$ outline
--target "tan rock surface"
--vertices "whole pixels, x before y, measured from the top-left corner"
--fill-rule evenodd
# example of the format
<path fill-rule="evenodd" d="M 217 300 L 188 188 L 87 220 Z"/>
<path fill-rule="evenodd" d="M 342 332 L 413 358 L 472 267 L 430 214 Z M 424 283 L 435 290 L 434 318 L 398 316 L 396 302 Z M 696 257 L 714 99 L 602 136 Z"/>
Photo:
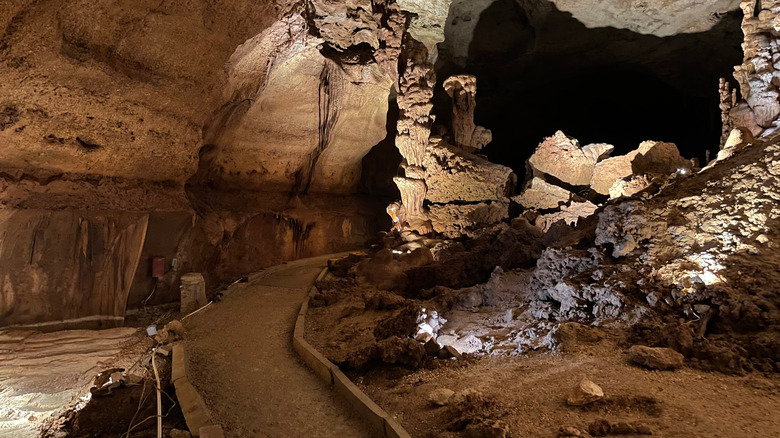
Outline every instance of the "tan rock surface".
<path fill-rule="evenodd" d="M 544 210 L 559 208 L 562 204 L 567 204 L 571 201 L 573 194 L 567 190 L 549 183 L 538 177 L 534 177 L 529 187 L 525 189 L 521 195 L 512 197 L 513 201 L 518 203 L 526 208 Z"/>
<path fill-rule="evenodd" d="M 425 177 L 428 187 L 427 199 L 434 203 L 446 203 L 454 201 L 474 202 L 504 199 L 513 192 L 515 179 L 512 169 L 501 165 L 492 163 L 479 156 L 455 150 L 452 146 L 444 144 L 429 146 L 424 163 L 425 169 Z"/>
<path fill-rule="evenodd" d="M 545 139 L 537 148 L 533 155 L 529 158 L 528 162 L 536 175 L 540 173 L 552 176 L 566 183 L 577 186 L 586 186 L 590 185 L 595 164 L 581 149 L 577 140 L 566 136 L 562 131 L 558 131 L 552 136 Z"/>

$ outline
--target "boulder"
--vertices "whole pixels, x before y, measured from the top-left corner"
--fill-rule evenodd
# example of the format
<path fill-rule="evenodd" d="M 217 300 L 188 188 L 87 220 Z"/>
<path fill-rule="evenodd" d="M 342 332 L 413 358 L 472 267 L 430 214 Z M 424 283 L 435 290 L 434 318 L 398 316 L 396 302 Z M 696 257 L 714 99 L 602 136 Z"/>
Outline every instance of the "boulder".
<path fill-rule="evenodd" d="M 653 181 L 646 175 L 638 175 L 625 179 L 618 179 L 609 190 L 610 199 L 616 199 L 622 197 L 630 197 L 649 188 L 653 185 Z"/>
<path fill-rule="evenodd" d="M 429 356 L 436 357 L 438 356 L 441 349 L 440 345 L 438 343 L 435 339 L 429 339 L 424 345 L 424 349 L 427 355 Z"/>
<path fill-rule="evenodd" d="M 495 201 L 472 204 L 433 204 L 429 206 L 429 218 L 435 231 L 451 238 L 455 238 L 465 235 L 469 235 L 472 230 L 482 227 L 499 223 L 509 218 L 509 202 Z"/>
<path fill-rule="evenodd" d="M 535 176 L 542 174 L 549 175 L 568 184 L 576 186 L 590 186 L 596 162 L 581 149 L 577 140 L 566 136 L 563 132 L 558 131 L 551 137 L 546 138 L 537 148 L 533 155 L 529 158 L 528 162 Z"/>
<path fill-rule="evenodd" d="M 560 204 L 567 204 L 571 201 L 573 194 L 565 189 L 549 183 L 538 177 L 534 177 L 529 186 L 525 189 L 521 195 L 513 197 L 511 200 L 517 203 L 528 209 L 546 210 L 559 208 Z"/>
<path fill-rule="evenodd" d="M 424 158 L 425 178 L 428 190 L 426 196 L 430 202 L 443 204 L 455 201 L 466 202 L 476 202 L 496 200 L 502 200 L 514 192 L 516 177 L 510 168 L 497 164 L 492 163 L 482 157 L 452 149 L 443 143 L 439 145 L 429 145 Z"/>
<path fill-rule="evenodd" d="M 639 345 L 634 345 L 629 350 L 631 360 L 636 363 L 651 369 L 664 370 L 677 368 L 683 365 L 684 360 L 684 356 L 676 351 L 668 348 L 656 348 Z"/>
<path fill-rule="evenodd" d="M 593 382 L 586 378 L 583 378 L 577 386 L 572 391 L 567 400 L 568 405 L 578 406 L 588 404 L 600 400 L 604 398 L 603 389 Z"/>
<path fill-rule="evenodd" d="M 434 390 L 429 394 L 428 399 L 431 404 L 438 406 L 445 406 L 456 392 L 446 388 L 439 388 Z"/>
<path fill-rule="evenodd" d="M 481 421 L 475 422 L 468 425 L 465 430 L 465 434 L 467 438 L 504 438 L 509 436 L 509 426 L 501 420 L 483 420 Z"/>
<path fill-rule="evenodd" d="M 678 148 L 674 143 L 648 141 L 641 143 L 638 149 L 628 154 L 631 160 L 633 174 L 651 173 L 666 174 L 670 174 L 675 172 L 679 169 L 690 169 L 691 163 L 680 155 Z"/>
<path fill-rule="evenodd" d="M 609 156 L 614 150 L 614 146 L 609 144 L 603 143 L 596 143 L 594 144 L 590 144 L 583 147 L 582 148 L 583 153 L 590 159 L 591 159 L 593 163 L 597 163 L 609 157 Z"/>
<path fill-rule="evenodd" d="M 417 367 L 421 365 L 425 355 L 425 351 L 422 344 L 412 339 L 408 338 L 390 337 L 377 343 L 378 350 L 380 359 L 385 363 L 390 364 L 404 365 L 412 367 Z"/>
<path fill-rule="evenodd" d="M 592 190 L 602 195 L 609 195 L 610 189 L 617 180 L 627 177 L 630 177 L 633 173 L 630 157 L 624 155 L 620 156 L 608 158 L 600 162 L 595 165 L 590 185 Z"/>

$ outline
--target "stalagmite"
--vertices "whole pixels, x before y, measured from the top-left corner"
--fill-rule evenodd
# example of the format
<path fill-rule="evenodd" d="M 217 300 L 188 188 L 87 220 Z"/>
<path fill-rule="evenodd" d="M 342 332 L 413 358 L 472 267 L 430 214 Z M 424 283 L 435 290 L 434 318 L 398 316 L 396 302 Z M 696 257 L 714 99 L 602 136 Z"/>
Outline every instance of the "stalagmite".
<path fill-rule="evenodd" d="M 433 121 L 431 114 L 433 91 L 435 80 L 433 65 L 428 62 L 428 52 L 425 46 L 409 35 L 405 33 L 401 54 L 398 102 L 400 113 L 397 125 L 398 131 L 395 143 L 404 159 L 402 166 L 405 175 L 395 177 L 394 180 L 401 193 L 402 206 L 390 206 L 387 211 L 393 218 L 396 228 L 402 229 L 406 228 L 423 233 L 432 231 L 423 206 L 427 190 L 424 178 L 423 163 Z"/>
<path fill-rule="evenodd" d="M 476 77 L 472 75 L 457 75 L 449 77 L 444 83 L 444 88 L 453 101 L 452 110 L 452 118 L 453 140 L 455 145 L 469 152 L 477 152 L 493 140 L 491 131 L 474 123 L 474 113 L 476 106 Z"/>

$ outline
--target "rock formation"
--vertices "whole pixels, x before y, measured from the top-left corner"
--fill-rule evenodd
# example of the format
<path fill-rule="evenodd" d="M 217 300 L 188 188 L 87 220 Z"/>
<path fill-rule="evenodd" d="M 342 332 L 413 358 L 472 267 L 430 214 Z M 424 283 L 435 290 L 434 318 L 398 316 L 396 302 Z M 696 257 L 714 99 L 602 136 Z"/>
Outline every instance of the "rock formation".
<path fill-rule="evenodd" d="M 474 125 L 474 113 L 476 106 L 476 78 L 472 75 L 458 75 L 449 77 L 443 84 L 444 88 L 452 101 L 452 125 L 454 145 L 470 153 L 478 151 L 493 140 L 491 132 L 483 127 Z"/>
<path fill-rule="evenodd" d="M 401 205 L 388 207 L 388 212 L 395 211 L 394 227 L 398 229 L 410 229 L 425 234 L 432 231 L 423 205 L 426 195 L 427 187 L 424 180 L 424 159 L 429 139 L 433 118 L 430 113 L 432 108 L 431 100 L 435 83 L 433 65 L 428 62 L 428 52 L 423 44 L 406 33 L 403 43 L 400 62 L 398 104 L 400 111 L 398 123 L 398 132 L 395 143 L 405 161 L 401 164 L 404 175 L 395 177 L 394 181 L 401 192 Z"/>
<path fill-rule="evenodd" d="M 641 143 L 639 148 L 625 155 L 608 157 L 615 147 L 607 144 L 592 144 L 580 148 L 578 141 L 559 131 L 554 135 L 544 140 L 528 160 L 529 180 L 523 192 L 511 199 L 525 208 L 542 213 L 536 217 L 536 225 L 544 231 L 549 230 L 557 221 L 576 226 L 579 219 L 592 216 L 597 210 L 597 203 L 606 196 L 612 199 L 633 195 L 648 189 L 670 175 L 678 173 L 688 174 L 693 170 L 691 162 L 681 157 L 675 145 L 671 143 L 648 141 Z"/>
<path fill-rule="evenodd" d="M 756 136 L 765 136 L 777 131 L 780 114 L 780 96 L 775 85 L 778 76 L 776 62 L 779 53 L 777 33 L 780 29 L 780 2 L 772 0 L 762 1 L 744 0 L 740 5 L 743 12 L 742 30 L 744 34 L 743 51 L 744 59 L 742 64 L 735 67 L 734 77 L 739 84 L 741 96 L 743 100 L 734 104 L 729 113 L 731 124 L 724 124 L 724 135 L 732 126 L 747 128 Z"/>

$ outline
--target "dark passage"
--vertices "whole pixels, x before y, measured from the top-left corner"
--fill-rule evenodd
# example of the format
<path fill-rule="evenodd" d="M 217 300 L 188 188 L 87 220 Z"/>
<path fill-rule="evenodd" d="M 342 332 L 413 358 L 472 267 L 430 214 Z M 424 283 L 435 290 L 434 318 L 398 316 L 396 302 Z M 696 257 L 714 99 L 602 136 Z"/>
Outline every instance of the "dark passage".
<path fill-rule="evenodd" d="M 469 19 L 478 21 L 473 30 L 467 60 L 458 59 L 441 43 L 437 70 L 439 85 L 451 74 L 470 73 L 478 77 L 476 123 L 492 130 L 494 141 L 482 151 L 493 161 L 507 165 L 522 175 L 527 159 L 541 140 L 559 130 L 579 140 L 582 145 L 600 142 L 614 144 L 617 153 L 624 153 L 636 148 L 644 139 L 675 142 L 684 156 L 704 158 L 706 149 L 717 151 L 721 131 L 717 89 L 719 77 L 730 78 L 734 65 L 741 62 L 741 14 L 733 13 L 723 17 L 707 32 L 662 38 L 614 28 L 587 28 L 569 13 L 560 11 L 547 0 L 523 1 L 497 0 L 479 15 Z M 437 88 L 436 102 L 437 122 L 449 125 L 449 100 L 442 89 Z M 462 17 L 449 16 L 445 30 L 446 37 L 452 38 L 465 31 Z"/>

